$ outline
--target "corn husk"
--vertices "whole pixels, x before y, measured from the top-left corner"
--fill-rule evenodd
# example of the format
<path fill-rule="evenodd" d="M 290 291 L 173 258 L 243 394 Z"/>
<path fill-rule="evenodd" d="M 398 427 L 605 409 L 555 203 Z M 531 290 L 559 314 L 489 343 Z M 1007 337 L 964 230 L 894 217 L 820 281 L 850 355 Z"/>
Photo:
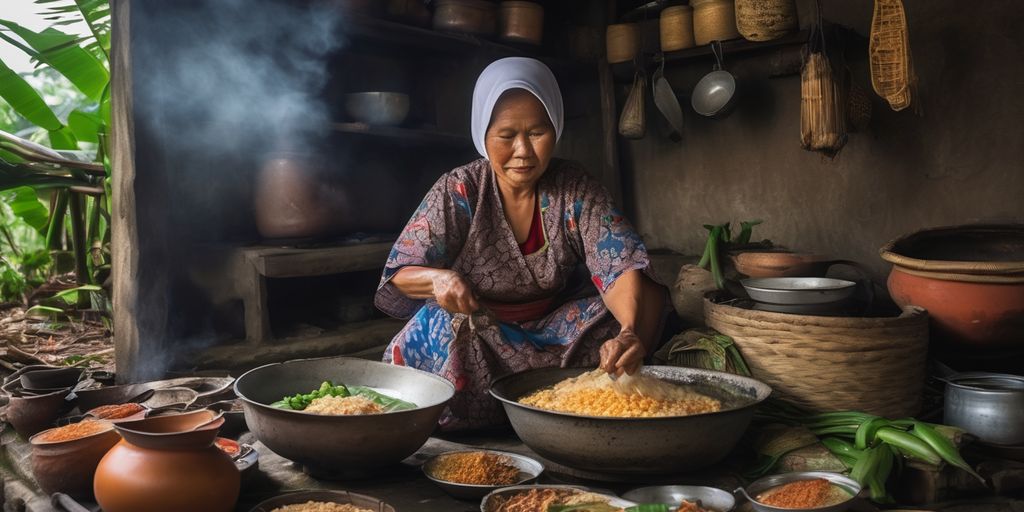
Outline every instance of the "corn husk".
<path fill-rule="evenodd" d="M 893 110 L 900 111 L 910 106 L 916 93 L 916 75 L 914 71 L 905 11 L 901 0 L 875 0 L 869 43 L 869 58 L 873 88 L 878 95 L 887 100 Z"/>
<path fill-rule="evenodd" d="M 619 133 L 624 137 L 632 139 L 639 139 L 644 137 L 646 132 L 646 126 L 644 97 L 646 88 L 646 76 L 642 73 L 636 73 L 633 85 L 620 116 L 619 125 Z"/>
<path fill-rule="evenodd" d="M 833 72 L 827 56 L 820 52 L 808 53 L 801 75 L 801 145 L 804 149 L 821 152 L 829 156 L 835 156 L 845 144 L 847 139 L 845 111 L 845 103 L 842 98 L 840 85 Z"/>
<path fill-rule="evenodd" d="M 661 364 L 726 372 L 739 375 L 750 376 L 750 372 L 742 357 L 731 338 L 709 329 L 692 329 L 675 336 L 653 355 L 655 362 Z"/>
<path fill-rule="evenodd" d="M 797 10 L 794 0 L 735 0 L 736 24 L 739 33 L 746 39 L 752 41 L 767 41 L 776 39 L 798 28 Z"/>

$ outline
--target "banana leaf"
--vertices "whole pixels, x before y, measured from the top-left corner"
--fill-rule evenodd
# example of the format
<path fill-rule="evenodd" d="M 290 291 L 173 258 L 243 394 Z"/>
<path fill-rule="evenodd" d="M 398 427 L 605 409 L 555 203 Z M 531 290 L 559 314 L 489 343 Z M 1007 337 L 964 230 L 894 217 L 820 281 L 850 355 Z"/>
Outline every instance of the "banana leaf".
<path fill-rule="evenodd" d="M 365 386 L 351 386 L 347 389 L 354 395 L 363 396 L 384 407 L 387 412 L 414 409 L 417 407 L 415 404 L 385 395 Z"/>
<path fill-rule="evenodd" d="M 4 201 L 11 209 L 12 213 L 41 234 L 44 234 L 48 224 L 49 213 L 47 209 L 38 198 L 35 191 L 28 187 L 16 187 L 7 192 L 2 195 Z"/>
<path fill-rule="evenodd" d="M 99 144 L 99 135 L 104 129 L 104 123 L 99 113 L 93 112 L 85 112 L 81 110 L 74 110 L 68 117 L 68 127 L 77 139 L 79 141 Z"/>
<path fill-rule="evenodd" d="M 0 36 L 19 47 L 33 58 L 48 65 L 63 75 L 90 100 L 98 102 L 109 79 L 109 73 L 103 63 L 94 55 L 78 44 L 82 41 L 79 37 L 61 32 L 53 28 L 49 28 L 37 33 L 11 21 L 0 19 L 0 26 L 4 26 L 27 43 L 30 49 L 18 44 L 8 36 Z"/>
<path fill-rule="evenodd" d="M 12 70 L 0 60 L 0 97 L 6 102 L 20 115 L 35 125 L 50 131 L 60 130 L 63 126 L 60 121 L 35 90 L 19 75 Z"/>
<path fill-rule="evenodd" d="M 84 21 L 89 28 L 95 40 L 86 45 L 86 49 L 98 56 L 108 57 L 110 48 L 110 9 L 109 0 L 35 0 L 36 5 L 46 6 L 46 10 L 41 14 L 56 25 L 72 25 Z"/>

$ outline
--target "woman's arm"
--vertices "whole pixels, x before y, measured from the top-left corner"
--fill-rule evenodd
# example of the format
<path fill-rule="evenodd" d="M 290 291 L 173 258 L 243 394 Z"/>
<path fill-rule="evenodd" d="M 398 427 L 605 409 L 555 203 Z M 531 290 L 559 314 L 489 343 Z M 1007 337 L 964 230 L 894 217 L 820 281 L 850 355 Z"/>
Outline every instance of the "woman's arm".
<path fill-rule="evenodd" d="M 435 298 L 441 307 L 452 313 L 461 313 L 470 314 L 479 309 L 479 305 L 468 283 L 456 272 L 451 270 L 417 266 L 407 266 L 402 268 L 392 277 L 391 282 L 401 293 L 412 299 L 424 299 Z"/>
<path fill-rule="evenodd" d="M 622 327 L 618 336 L 605 342 L 600 349 L 601 361 L 600 367 L 609 373 L 620 375 L 624 372 L 628 374 L 636 373 L 645 355 L 653 349 L 662 317 L 665 297 L 663 289 L 640 270 L 631 270 L 618 277 L 602 296 L 607 307 Z"/>

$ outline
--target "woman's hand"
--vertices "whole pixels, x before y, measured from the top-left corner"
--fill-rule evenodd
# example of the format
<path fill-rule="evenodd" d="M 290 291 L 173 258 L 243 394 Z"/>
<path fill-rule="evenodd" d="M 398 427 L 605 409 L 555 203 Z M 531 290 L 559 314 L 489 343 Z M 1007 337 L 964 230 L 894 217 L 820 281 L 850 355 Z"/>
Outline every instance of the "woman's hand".
<path fill-rule="evenodd" d="M 624 373 L 631 375 L 635 373 L 641 365 L 646 352 L 645 346 L 640 339 L 632 330 L 624 329 L 616 337 L 605 342 L 600 349 L 600 368 L 610 374 L 620 376 Z"/>
<path fill-rule="evenodd" d="M 479 305 L 470 286 L 457 272 L 449 270 L 435 272 L 437 273 L 432 278 L 432 294 L 440 306 L 450 313 L 456 313 L 471 314 L 479 309 Z"/>

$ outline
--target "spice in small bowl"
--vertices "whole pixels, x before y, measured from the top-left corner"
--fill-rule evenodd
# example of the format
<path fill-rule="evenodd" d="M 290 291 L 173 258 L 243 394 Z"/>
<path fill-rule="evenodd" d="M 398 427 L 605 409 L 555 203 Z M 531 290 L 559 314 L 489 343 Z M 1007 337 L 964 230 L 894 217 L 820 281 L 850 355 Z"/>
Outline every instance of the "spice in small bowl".
<path fill-rule="evenodd" d="M 422 468 L 426 476 L 456 498 L 477 499 L 497 488 L 529 482 L 537 478 L 543 470 L 543 466 L 535 460 L 516 454 L 490 450 L 467 450 L 441 454 L 427 461 Z"/>
<path fill-rule="evenodd" d="M 861 486 L 855 481 L 841 474 L 826 472 L 795 472 L 765 477 L 754 482 L 745 488 L 738 489 L 751 501 L 752 507 L 759 512 L 797 511 L 836 512 L 847 509 L 850 500 L 854 499 L 861 490 Z"/>

